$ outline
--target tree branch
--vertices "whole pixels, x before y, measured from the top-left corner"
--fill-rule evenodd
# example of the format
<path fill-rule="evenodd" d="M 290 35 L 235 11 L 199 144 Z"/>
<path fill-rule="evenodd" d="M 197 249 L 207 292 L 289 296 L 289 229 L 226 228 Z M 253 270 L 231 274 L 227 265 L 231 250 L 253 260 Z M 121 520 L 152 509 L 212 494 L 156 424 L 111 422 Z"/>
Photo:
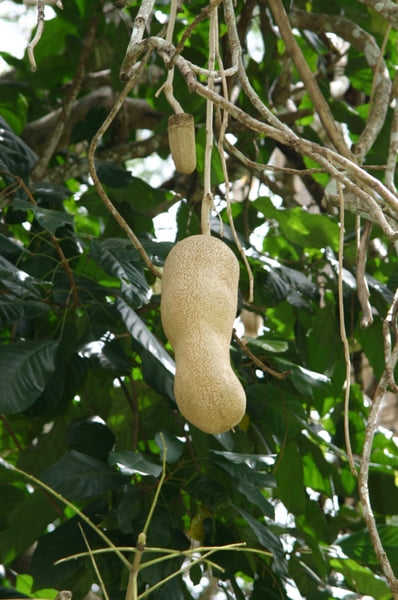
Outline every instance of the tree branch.
<path fill-rule="evenodd" d="M 369 327 L 373 322 L 373 316 L 371 306 L 369 300 L 369 291 L 366 279 L 366 271 L 367 253 L 372 227 L 371 221 L 366 221 L 364 225 L 362 236 L 360 238 L 357 250 L 356 279 L 357 283 L 357 293 L 363 314 L 361 320 L 361 327 Z"/>
<path fill-rule="evenodd" d="M 344 17 L 332 15 L 309 13 L 295 9 L 289 16 L 290 21 L 293 26 L 319 32 L 333 32 L 347 41 L 359 52 L 363 54 L 374 76 L 374 92 L 367 121 L 365 126 L 357 142 L 353 145 L 352 150 L 358 162 L 362 162 L 378 135 L 384 123 L 391 91 L 391 82 L 388 71 L 380 50 L 374 38 L 357 24 Z"/>
<path fill-rule="evenodd" d="M 56 148 L 65 126 L 69 119 L 74 104 L 82 84 L 85 68 L 93 46 L 97 29 L 100 19 L 100 15 L 95 15 L 92 19 L 87 31 L 87 34 L 83 42 L 82 52 L 76 70 L 71 88 L 61 111 L 56 125 L 48 144 L 40 158 L 32 173 L 32 178 L 38 180 L 44 176 L 48 163 Z"/>
<path fill-rule="evenodd" d="M 393 28 L 398 29 L 398 7 L 396 3 L 391 0 L 357 0 L 360 2 L 370 7 L 384 18 Z"/>
<path fill-rule="evenodd" d="M 398 340 L 396 339 L 394 348 L 388 360 L 388 363 L 378 385 L 371 404 L 365 435 L 365 439 L 361 459 L 359 477 L 359 494 L 363 510 L 364 517 L 377 558 L 389 585 L 394 600 L 398 600 L 398 581 L 395 575 L 390 562 L 382 544 L 370 500 L 368 482 L 370 461 L 374 435 L 377 425 L 377 420 L 380 406 L 385 394 L 389 381 L 389 368 L 394 368 L 398 360 Z M 389 310 L 386 318 L 387 322 L 394 312 L 396 319 L 396 315 L 398 300 L 398 291 L 396 291 L 392 305 Z"/>
<path fill-rule="evenodd" d="M 319 89 L 314 76 L 309 67 L 293 35 L 289 21 L 281 0 L 269 0 L 269 4 L 272 12 L 288 51 L 293 60 L 302 79 L 305 87 L 312 101 L 330 141 L 341 154 L 346 157 L 350 157 L 350 153 L 341 132 L 338 128 L 332 115 L 328 104 Z"/>

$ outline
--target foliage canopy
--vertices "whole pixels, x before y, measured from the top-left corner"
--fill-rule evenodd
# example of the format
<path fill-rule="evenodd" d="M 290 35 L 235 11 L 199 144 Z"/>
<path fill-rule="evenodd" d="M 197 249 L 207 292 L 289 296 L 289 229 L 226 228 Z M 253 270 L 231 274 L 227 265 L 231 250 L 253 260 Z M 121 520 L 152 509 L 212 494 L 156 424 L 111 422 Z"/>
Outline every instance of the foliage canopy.
<path fill-rule="evenodd" d="M 204 589 L 217 589 L 225 598 L 330 600 L 334 598 L 398 598 L 397 453 L 395 417 L 379 416 L 381 400 L 396 403 L 395 365 L 397 358 L 397 273 L 398 201 L 395 175 L 398 117 L 396 68 L 398 9 L 394 3 L 360 0 L 300 1 L 265 0 L 181 3 L 171 38 L 165 36 L 170 2 L 105 2 L 101 0 L 69 0 L 62 9 L 56 2 L 33 53 L 36 63 L 1 52 L 9 68 L 0 78 L 0 459 L 0 559 L 3 585 L 30 595 L 54 597 L 54 590 L 71 590 L 75 599 L 85 597 L 94 584 L 103 585 L 112 600 L 199 598 Z M 247 396 L 247 413 L 235 432 L 212 436 L 189 426 L 177 411 L 173 393 L 174 359 L 159 319 L 160 282 L 155 276 L 175 241 L 201 231 L 201 202 L 209 175 L 215 208 L 210 221 L 213 236 L 222 234 L 241 262 L 240 286 L 246 317 L 257 315 L 258 334 L 231 340 L 231 360 Z M 185 176 L 172 169 L 167 140 L 167 119 L 173 112 L 173 98 L 160 88 L 172 72 L 174 100 L 195 117 L 197 170 Z M 137 536 L 145 529 L 149 550 L 142 554 L 136 590 L 130 589 L 128 564 L 137 554 Z M 211 6 L 218 15 L 215 62 L 218 78 L 208 77 Z M 209 100 L 213 111 L 214 144 L 210 174 L 206 162 Z M 241 543 L 244 547 L 196 555 L 189 549 Z M 236 243 L 237 237 L 253 273 L 254 301 L 248 302 L 250 278 Z M 107 546 L 101 533 L 124 552 L 88 553 Z M 104 120 L 126 91 L 126 98 L 105 129 Z M 359 470 L 359 484 L 347 455 L 347 425 L 354 466 Z M 57 560 L 80 553 L 84 556 L 56 564 Z M 162 561 L 164 547 L 175 551 Z M 23 470 L 48 486 L 29 480 Z"/>

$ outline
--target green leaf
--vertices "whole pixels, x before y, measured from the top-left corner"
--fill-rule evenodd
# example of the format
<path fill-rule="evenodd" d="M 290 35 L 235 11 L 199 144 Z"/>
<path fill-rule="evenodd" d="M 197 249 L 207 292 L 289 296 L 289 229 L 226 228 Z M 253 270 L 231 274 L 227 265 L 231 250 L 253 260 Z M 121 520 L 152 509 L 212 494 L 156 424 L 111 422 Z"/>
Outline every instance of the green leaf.
<path fill-rule="evenodd" d="M 95 262 L 108 273 L 120 281 L 121 289 L 123 295 L 127 302 L 134 307 L 138 307 L 147 303 L 151 295 L 150 290 L 142 270 L 142 264 L 138 253 L 131 245 L 128 241 L 113 238 L 109 238 L 103 241 L 93 240 L 90 247 L 90 254 Z"/>
<path fill-rule="evenodd" d="M 0 347 L 0 377 L 2 388 L 2 393 L 0 399 L 0 412 L 6 413 L 15 413 L 24 411 L 34 403 L 46 386 L 55 367 L 55 358 L 58 346 L 57 342 L 46 342 L 26 341 Z"/>
<path fill-rule="evenodd" d="M 278 370 L 291 372 L 289 374 L 289 379 L 295 386 L 300 393 L 304 395 L 313 394 L 317 392 L 325 392 L 330 386 L 330 378 L 323 374 L 311 370 L 299 365 L 297 365 L 287 360 L 277 357 L 275 357 L 273 361 Z"/>
<path fill-rule="evenodd" d="M 118 299 L 116 305 L 122 317 L 128 331 L 131 335 L 134 341 L 134 345 L 138 350 L 142 358 L 143 364 L 143 374 L 146 381 L 156 390 L 174 400 L 173 386 L 175 369 L 175 365 L 174 361 L 141 319 L 122 299 Z"/>
<path fill-rule="evenodd" d="M 302 459 L 296 440 L 293 440 L 285 445 L 282 450 L 280 459 L 276 473 L 276 479 L 278 486 L 277 497 L 281 499 L 288 511 L 296 515 L 302 514 L 306 512 L 307 497 L 305 491 L 304 477 Z"/>
<path fill-rule="evenodd" d="M 68 225 L 73 226 L 74 222 L 74 216 L 61 211 L 43 208 L 39 205 L 35 205 L 22 199 L 16 199 L 13 203 L 13 208 L 17 210 L 29 210 L 33 212 L 36 220 L 46 230 L 53 235 L 55 235 L 58 228 Z"/>
<path fill-rule="evenodd" d="M 89 417 L 70 422 L 67 431 L 68 440 L 70 448 L 77 451 L 88 455 L 102 461 L 107 461 L 108 455 L 114 445 L 115 437 L 112 431 L 98 418 Z"/>
<path fill-rule="evenodd" d="M 344 536 L 336 542 L 347 556 L 371 568 L 379 564 L 378 560 L 375 554 L 369 531 L 367 529 Z M 384 549 L 388 556 L 394 571 L 398 566 L 398 528 L 394 525 L 381 525 L 376 526 Z"/>
<path fill-rule="evenodd" d="M 164 444 L 166 447 L 166 458 L 167 462 L 172 463 L 177 462 L 180 458 L 183 452 L 185 445 L 183 441 L 172 435 L 167 431 L 163 431 L 155 434 L 155 441 L 161 451 L 161 456 L 163 456 L 164 448 Z"/>
<path fill-rule="evenodd" d="M 235 485 L 238 490 L 250 503 L 259 508 L 264 516 L 274 519 L 275 515 L 274 506 L 264 497 L 259 488 L 253 485 L 248 485 L 247 483 L 237 480 Z"/>
<path fill-rule="evenodd" d="M 58 208 L 62 211 L 64 211 L 64 204 L 67 199 L 71 197 L 72 193 L 70 189 L 66 186 L 54 183 L 40 181 L 33 184 L 31 187 L 32 192 L 39 205 L 45 208 Z"/>
<path fill-rule="evenodd" d="M 146 457 L 143 453 L 125 450 L 125 451 L 111 452 L 108 460 L 109 464 L 118 466 L 124 475 L 132 475 L 136 473 L 146 476 L 158 477 L 162 471 L 162 466 L 157 463 L 155 463 Z"/>
<path fill-rule="evenodd" d="M 379 578 L 376 578 L 373 572 L 368 568 L 364 567 L 354 560 L 353 559 L 339 558 L 331 558 L 329 562 L 332 568 L 343 574 L 348 584 L 358 593 L 377 598 L 377 600 L 389 600 L 391 597 L 391 592 L 385 581 Z"/>
<path fill-rule="evenodd" d="M 42 473 L 41 479 L 48 485 L 61 494 L 70 499 L 80 499 L 95 496 L 114 489 L 120 486 L 125 482 L 125 478 L 116 470 L 104 462 L 82 453 L 72 449 Z"/>
<path fill-rule="evenodd" d="M 0 299 L 0 326 L 5 327 L 18 320 L 24 313 L 24 306 L 23 302 L 19 299 L 13 296 L 4 294 Z"/>
<path fill-rule="evenodd" d="M 123 187 L 131 182 L 132 178 L 131 172 L 117 164 L 97 159 L 96 158 L 95 165 L 96 163 L 97 174 L 101 182 L 105 185 L 114 188 Z M 104 108 L 98 107 L 95 109 L 91 109 L 83 122 L 78 123 L 76 127 L 76 136 L 83 140 L 90 139 L 96 132 L 104 119 L 106 115 Z M 92 123 L 89 122 L 91 116 Z"/>
<path fill-rule="evenodd" d="M 275 487 L 275 478 L 268 473 L 261 472 L 265 468 L 264 457 L 258 457 L 251 455 L 236 454 L 231 452 L 211 451 L 215 456 L 215 463 L 230 475 L 234 480 L 238 480 L 242 483 L 264 487 Z"/>
<path fill-rule="evenodd" d="M 0 255 L 0 282 L 9 290 L 18 297 L 23 299 L 30 298 L 41 299 L 41 292 L 40 287 L 43 285 L 38 280 L 30 276 L 24 271 L 17 268 L 3 256 Z"/>
<path fill-rule="evenodd" d="M 28 173 L 33 167 L 37 160 L 37 156 L 22 139 L 18 137 L 4 119 L 0 116 L 0 165 L 3 169 L 2 176 L 7 180 L 14 185 L 15 182 L 14 177 L 8 177 L 6 172 L 21 176 L 26 177 Z M 25 194 L 17 191 L 17 195 L 22 198 Z"/>
<path fill-rule="evenodd" d="M 249 348 L 255 352 L 257 350 L 262 350 L 266 352 L 272 353 L 276 353 L 285 352 L 288 350 L 288 342 L 285 340 L 278 340 L 262 336 L 254 339 L 250 339 L 247 344 Z"/>
<path fill-rule="evenodd" d="M 75 516 L 58 526 L 55 530 L 40 537 L 38 544 L 33 554 L 31 564 L 31 572 L 35 581 L 35 590 L 44 587 L 53 587 L 57 589 L 63 589 L 70 578 L 75 577 L 79 572 L 81 577 L 86 573 L 92 582 L 92 574 L 90 569 L 87 573 L 87 559 L 79 559 L 68 561 L 58 565 L 53 564 L 58 560 L 76 553 L 88 551 L 80 527 L 82 528 L 90 547 L 94 547 L 98 540 L 98 535 L 77 516 Z M 98 500 L 85 508 L 84 513 L 97 525 L 103 518 L 106 511 L 106 503 Z M 88 588 L 91 583 L 87 582 Z"/>
<path fill-rule="evenodd" d="M 49 523 L 58 516 L 58 512 L 54 504 L 45 496 L 40 489 L 28 495 L 21 501 L 17 503 L 8 514 L 6 524 L 1 528 L 0 545 L 0 560 L 5 564 L 9 564 L 35 542 Z M 1 493 L 6 493 L 5 488 Z"/>
<path fill-rule="evenodd" d="M 201 502 L 209 508 L 215 508 L 227 500 L 227 491 L 224 486 L 223 487 L 219 481 L 216 481 L 208 476 L 203 474 L 199 474 L 189 481 L 187 488 L 187 493 L 195 499 Z"/>
<path fill-rule="evenodd" d="M 262 197 L 254 201 L 256 208 L 266 216 L 277 220 L 283 234 L 291 243 L 304 248 L 323 248 L 329 245 L 333 250 L 337 251 L 339 246 L 339 228 L 336 222 L 326 215 L 320 215 L 307 212 L 304 208 L 296 207 L 289 209 L 276 209 L 269 198 Z"/>
<path fill-rule="evenodd" d="M 247 512 L 241 508 L 235 507 L 237 511 L 244 519 L 249 526 L 255 534 L 258 541 L 263 547 L 269 550 L 273 553 L 282 554 L 283 550 L 282 544 L 280 539 L 272 532 L 270 528 L 253 517 Z"/>

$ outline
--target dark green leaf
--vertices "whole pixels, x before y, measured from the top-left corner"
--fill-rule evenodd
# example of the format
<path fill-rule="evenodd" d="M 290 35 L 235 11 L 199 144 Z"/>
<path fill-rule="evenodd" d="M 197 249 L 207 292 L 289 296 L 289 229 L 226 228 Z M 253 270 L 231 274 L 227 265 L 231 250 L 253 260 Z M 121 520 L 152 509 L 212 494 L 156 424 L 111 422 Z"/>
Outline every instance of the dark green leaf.
<path fill-rule="evenodd" d="M 330 218 L 325 218 L 325 215 L 319 215 L 306 212 L 302 207 L 297 207 L 286 210 L 276 209 L 269 198 L 258 198 L 255 202 L 255 206 L 266 216 L 277 220 L 284 236 L 292 243 L 301 247 L 322 248 L 329 246 L 335 250 L 338 250 L 339 234 L 339 228 L 337 223 Z"/>
<path fill-rule="evenodd" d="M 368 568 L 362 566 L 357 562 L 351 559 L 343 558 L 331 558 L 330 563 L 333 568 L 337 569 L 338 572 L 342 572 L 348 584 L 354 588 L 358 593 L 377 598 L 377 600 L 389 600 L 391 593 L 386 583 L 381 578 L 375 578 L 374 573 Z"/>
<path fill-rule="evenodd" d="M 116 305 L 122 317 L 126 327 L 133 339 L 134 343 L 142 357 L 144 370 L 144 376 L 150 385 L 174 401 L 173 385 L 175 369 L 175 365 L 173 360 L 156 338 L 150 331 L 142 320 L 122 299 L 118 299 Z"/>
<path fill-rule="evenodd" d="M 117 465 L 123 474 L 128 475 L 132 475 L 136 473 L 146 476 L 158 477 L 162 470 L 162 465 L 155 463 L 149 459 L 143 454 L 139 452 L 127 451 L 117 451 L 110 453 L 108 462 L 112 465 Z"/>
<path fill-rule="evenodd" d="M 172 436 L 169 432 L 165 431 L 155 434 L 155 440 L 161 451 L 162 457 L 164 452 L 166 448 L 166 460 L 170 463 L 174 463 L 179 460 L 181 456 L 184 449 L 184 442 L 176 437 L 177 436 Z"/>
<path fill-rule="evenodd" d="M 278 496 L 289 511 L 296 515 L 305 513 L 306 509 L 306 504 L 308 500 L 305 490 L 305 486 L 302 459 L 297 443 L 297 441 L 293 440 L 284 446 L 283 450 L 276 474 L 276 479 L 278 486 Z"/>
<path fill-rule="evenodd" d="M 263 457 L 257 457 L 259 460 L 253 459 L 252 455 L 247 455 L 245 459 L 243 455 L 237 455 L 236 460 L 234 460 L 234 453 L 229 453 L 213 451 L 216 454 L 215 463 L 230 475 L 234 480 L 238 480 L 242 483 L 246 483 L 263 487 L 271 487 L 275 486 L 275 481 L 273 476 L 268 473 L 265 473 L 258 469 L 262 462 L 262 467 L 264 468 Z"/>
<path fill-rule="evenodd" d="M 99 178 L 103 184 L 112 188 L 116 188 L 123 187 L 131 182 L 132 178 L 131 173 L 117 164 L 96 159 L 96 163 L 97 173 Z M 98 116 L 100 119 L 99 123 L 95 122 L 95 127 L 91 134 L 94 134 L 103 120 L 103 110 L 102 110 L 95 115 L 97 122 Z M 83 132 L 81 127 L 79 127 L 78 131 L 80 139 L 89 139 L 90 136 Z M 87 127 L 87 120 L 84 125 Z M 90 127 L 89 132 L 90 134 Z"/>
<path fill-rule="evenodd" d="M 2 117 L 0 117 L 0 165 L 2 165 L 2 169 L 8 172 L 25 177 L 33 167 L 37 160 L 37 156 L 27 145 L 24 141 L 17 136 Z M 14 183 L 13 178 L 9 177 L 10 183 Z M 9 179 L 3 171 L 2 175 Z"/>
<path fill-rule="evenodd" d="M 278 554 L 282 553 L 282 544 L 279 538 L 265 525 L 251 516 L 249 513 L 242 509 L 236 508 L 239 513 L 244 519 L 254 533 L 258 541 L 263 547 L 272 552 Z"/>
<path fill-rule="evenodd" d="M 81 499 L 98 495 L 116 488 L 120 486 L 125 482 L 125 478 L 116 470 L 104 462 L 75 450 L 71 450 L 52 465 L 43 473 L 41 477 L 44 482 L 61 494 L 70 499 Z"/>
<path fill-rule="evenodd" d="M 2 384 L 2 395 L 0 399 L 0 411 L 6 413 L 14 413 L 21 412 L 30 407 L 44 389 L 55 367 L 55 358 L 58 342 L 46 342 L 26 341 L 0 347 L 0 377 Z"/>
<path fill-rule="evenodd" d="M 54 236 L 58 228 L 68 225 L 73 226 L 74 220 L 74 216 L 61 211 L 42 208 L 41 206 L 32 204 L 26 200 L 20 199 L 16 199 L 13 204 L 13 208 L 17 210 L 31 210 L 40 225 Z"/>
<path fill-rule="evenodd" d="M 10 563 L 34 543 L 49 523 L 58 516 L 58 511 L 52 502 L 45 496 L 40 489 L 28 495 L 14 506 L 7 516 L 7 522 L 1 527 L 0 546 L 0 558 L 4 564 Z"/>
<path fill-rule="evenodd" d="M 106 462 L 109 454 L 115 442 L 115 437 L 111 430 L 99 419 L 95 418 L 84 418 L 74 421 L 69 424 L 67 432 L 70 449 L 83 453 L 102 461 Z"/>
<path fill-rule="evenodd" d="M 96 263 L 107 272 L 120 281 L 121 289 L 123 295 L 127 302 L 134 307 L 138 307 L 148 302 L 150 295 L 150 290 L 143 273 L 141 263 L 137 252 L 129 243 L 124 240 L 110 238 L 101 242 L 94 240 L 91 245 L 90 252 Z"/>
<path fill-rule="evenodd" d="M 68 561 L 58 565 L 53 564 L 60 559 L 81 552 L 87 551 L 87 547 L 82 534 L 81 527 L 91 548 L 99 540 L 98 535 L 80 519 L 76 516 L 63 523 L 53 531 L 44 535 L 40 539 L 32 557 L 31 570 L 35 583 L 35 589 L 52 587 L 57 589 L 64 588 L 70 578 L 86 570 L 88 563 L 83 559 Z M 103 501 L 96 501 L 89 506 L 84 511 L 94 524 L 98 524 L 103 518 L 107 508 Z M 87 586 L 91 587 L 88 579 Z"/>
<path fill-rule="evenodd" d="M 341 539 L 337 540 L 337 544 L 341 547 L 346 556 L 360 562 L 364 565 L 371 567 L 379 564 L 378 563 L 368 530 L 361 530 L 361 531 L 343 536 Z M 394 570 L 398 565 L 398 529 L 393 525 L 379 525 L 377 528 L 383 546 Z"/>

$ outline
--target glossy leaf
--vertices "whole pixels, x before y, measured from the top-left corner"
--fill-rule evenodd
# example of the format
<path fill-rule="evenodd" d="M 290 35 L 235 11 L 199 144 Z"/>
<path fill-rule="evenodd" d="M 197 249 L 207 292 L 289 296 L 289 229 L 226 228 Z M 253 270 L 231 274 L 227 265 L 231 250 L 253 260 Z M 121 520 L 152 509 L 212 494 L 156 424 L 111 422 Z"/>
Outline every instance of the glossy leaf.
<path fill-rule="evenodd" d="M 65 225 L 73 225 L 74 220 L 73 216 L 61 211 L 47 209 L 37 205 L 33 205 L 25 200 L 17 199 L 13 204 L 13 208 L 19 210 L 32 211 L 39 224 L 53 235 L 55 235 L 58 228 L 62 227 Z"/>
<path fill-rule="evenodd" d="M 16 413 L 24 410 L 33 404 L 45 387 L 55 367 L 55 360 L 58 344 L 54 342 L 46 342 L 26 341 L 11 345 L 0 346 L 0 376 L 2 383 L 2 395 L 0 399 L 0 410 L 5 413 Z"/>
<path fill-rule="evenodd" d="M 148 476 L 158 477 L 162 470 L 162 466 L 148 459 L 141 452 L 126 451 L 111 452 L 109 458 L 109 463 L 118 466 L 123 474 L 130 475 L 137 473 Z"/>
<path fill-rule="evenodd" d="M 175 365 L 173 360 L 168 353 L 146 326 L 140 317 L 122 300 L 118 298 L 117 305 L 126 327 L 133 339 L 134 343 L 142 357 L 143 362 L 144 376 L 153 387 L 162 392 L 170 398 L 174 400 L 173 388 L 173 384 L 175 369 Z"/>
<path fill-rule="evenodd" d="M 106 463 L 81 452 L 75 450 L 71 450 L 52 465 L 43 473 L 41 477 L 43 481 L 61 494 L 71 499 L 81 499 L 96 496 L 100 494 L 114 489 L 120 486 L 125 482 L 125 478 L 116 470 Z"/>

